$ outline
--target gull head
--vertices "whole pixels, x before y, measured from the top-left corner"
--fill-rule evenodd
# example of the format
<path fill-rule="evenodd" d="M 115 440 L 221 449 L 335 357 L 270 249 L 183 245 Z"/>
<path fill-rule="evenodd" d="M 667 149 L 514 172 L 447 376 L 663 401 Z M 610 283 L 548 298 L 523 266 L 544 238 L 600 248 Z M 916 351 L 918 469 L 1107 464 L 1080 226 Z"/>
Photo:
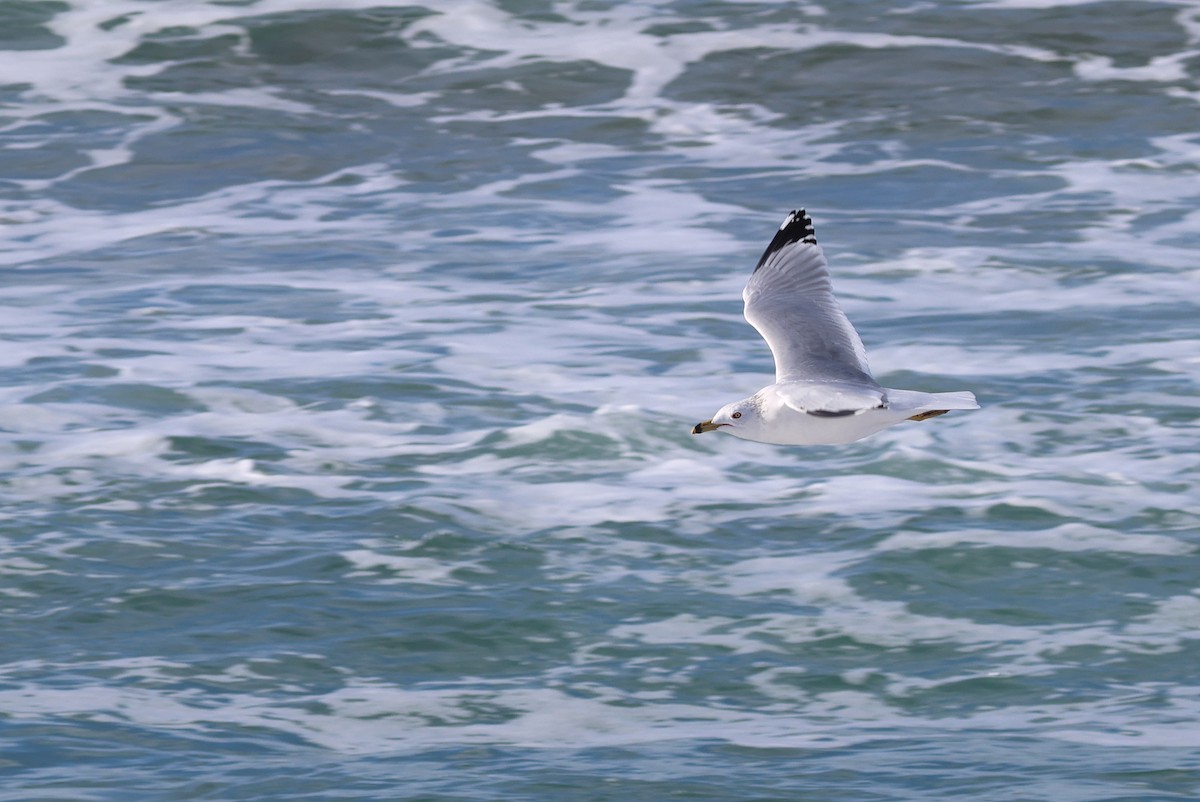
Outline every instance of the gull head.
<path fill-rule="evenodd" d="M 708 420 L 696 424 L 691 431 L 693 435 L 712 431 L 723 430 L 736 436 L 751 439 L 761 422 L 760 406 L 757 397 L 752 397 L 728 404 L 723 407 Z"/>

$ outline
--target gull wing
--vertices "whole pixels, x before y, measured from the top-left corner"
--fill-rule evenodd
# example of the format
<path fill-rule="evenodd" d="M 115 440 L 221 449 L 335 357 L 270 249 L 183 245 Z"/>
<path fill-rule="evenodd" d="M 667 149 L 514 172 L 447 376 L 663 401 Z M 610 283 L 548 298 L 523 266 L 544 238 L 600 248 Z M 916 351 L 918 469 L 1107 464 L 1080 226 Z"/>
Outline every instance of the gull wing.
<path fill-rule="evenodd" d="M 840 417 L 860 414 L 872 410 L 888 408 L 889 396 L 887 391 L 877 385 L 867 385 L 862 382 L 824 382 L 789 381 L 775 384 L 770 388 L 778 399 L 794 410 L 819 417 Z"/>
<path fill-rule="evenodd" d="M 879 387 L 870 374 L 864 346 L 834 296 L 825 256 L 816 241 L 811 219 L 803 209 L 789 214 L 762 256 L 743 292 L 745 318 L 765 339 L 774 356 L 777 382 L 839 382 L 860 383 L 872 388 Z"/>

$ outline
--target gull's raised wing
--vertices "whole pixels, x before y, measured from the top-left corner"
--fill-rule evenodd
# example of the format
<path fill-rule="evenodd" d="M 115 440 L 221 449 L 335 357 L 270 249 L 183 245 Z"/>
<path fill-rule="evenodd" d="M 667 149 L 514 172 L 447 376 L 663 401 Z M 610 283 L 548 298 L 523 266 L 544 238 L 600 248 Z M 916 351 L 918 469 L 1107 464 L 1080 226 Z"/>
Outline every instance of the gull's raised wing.
<path fill-rule="evenodd" d="M 878 387 L 870 373 L 863 344 L 833 294 L 825 256 L 816 241 L 812 221 L 803 209 L 789 214 L 762 256 L 743 292 L 745 318 L 765 339 L 774 356 L 777 382 L 800 381 L 824 381 L 861 382 L 872 387 Z"/>

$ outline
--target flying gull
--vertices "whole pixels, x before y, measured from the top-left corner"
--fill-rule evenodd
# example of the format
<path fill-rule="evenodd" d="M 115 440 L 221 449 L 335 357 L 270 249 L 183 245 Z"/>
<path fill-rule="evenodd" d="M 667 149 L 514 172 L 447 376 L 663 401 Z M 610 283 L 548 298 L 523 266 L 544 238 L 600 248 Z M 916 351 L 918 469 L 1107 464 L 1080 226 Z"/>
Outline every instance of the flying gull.
<path fill-rule="evenodd" d="M 870 375 L 864 345 L 834 296 L 825 256 L 816 241 L 811 219 L 804 210 L 790 212 L 759 261 L 743 292 L 745 319 L 764 337 L 773 354 L 776 368 L 776 382 L 743 400 L 725 405 L 710 419 L 694 425 L 693 434 L 719 430 L 743 439 L 778 445 L 840 444 L 858 440 L 906 420 L 922 421 L 955 410 L 979 409 L 972 392 L 932 393 L 884 388 Z"/>

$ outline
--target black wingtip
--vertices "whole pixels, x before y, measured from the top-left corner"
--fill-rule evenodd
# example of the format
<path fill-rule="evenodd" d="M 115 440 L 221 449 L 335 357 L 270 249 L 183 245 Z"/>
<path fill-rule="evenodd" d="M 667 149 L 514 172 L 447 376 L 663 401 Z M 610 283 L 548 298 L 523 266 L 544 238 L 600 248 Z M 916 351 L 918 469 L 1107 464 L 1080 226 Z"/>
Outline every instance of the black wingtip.
<path fill-rule="evenodd" d="M 759 260 L 755 268 L 756 272 L 773 254 L 791 243 L 800 242 L 816 244 L 815 232 L 812 221 L 804 209 L 792 210 L 784 220 L 779 229 Z"/>

